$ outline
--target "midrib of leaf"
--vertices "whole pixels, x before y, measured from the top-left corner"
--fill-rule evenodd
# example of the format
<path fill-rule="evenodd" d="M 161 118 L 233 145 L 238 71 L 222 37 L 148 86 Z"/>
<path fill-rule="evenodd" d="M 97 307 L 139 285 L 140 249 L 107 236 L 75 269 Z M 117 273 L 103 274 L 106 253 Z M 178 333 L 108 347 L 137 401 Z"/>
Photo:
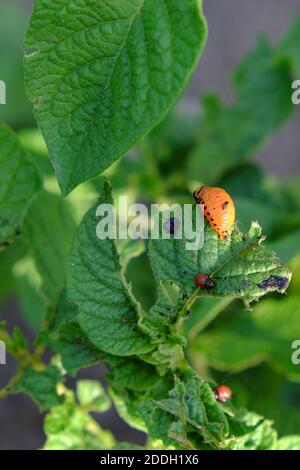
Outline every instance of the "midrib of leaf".
<path fill-rule="evenodd" d="M 212 277 L 213 277 L 222 269 L 234 259 L 238 256 L 242 255 L 243 253 L 251 247 L 257 245 L 257 243 L 250 241 L 247 245 L 243 247 L 235 253 L 232 255 L 222 264 L 210 274 L 211 276 Z M 231 277 L 237 277 L 237 275 L 231 275 Z M 251 274 L 250 272 L 247 274 Z M 257 270 L 256 268 L 256 270 L 255 273 Z"/>
<path fill-rule="evenodd" d="M 164 294 L 168 300 L 171 305 L 175 306 L 175 304 L 173 300 L 167 291 L 163 283 L 160 283 L 160 286 Z"/>
<path fill-rule="evenodd" d="M 185 317 L 184 316 L 186 312 L 192 305 L 198 296 L 200 296 L 201 292 L 201 288 L 196 288 L 195 290 L 189 297 L 182 308 L 179 313 L 179 318 Z M 212 273 L 210 274 L 212 277 L 216 275 L 216 273 L 220 270 L 230 262 L 249 248 L 251 245 L 255 246 L 255 244 L 253 241 L 249 241 L 249 244 L 243 247 L 235 253 L 220 266 Z M 222 295 L 222 298 L 232 298 L 232 295 Z M 230 276 L 233 277 L 235 276 Z"/>

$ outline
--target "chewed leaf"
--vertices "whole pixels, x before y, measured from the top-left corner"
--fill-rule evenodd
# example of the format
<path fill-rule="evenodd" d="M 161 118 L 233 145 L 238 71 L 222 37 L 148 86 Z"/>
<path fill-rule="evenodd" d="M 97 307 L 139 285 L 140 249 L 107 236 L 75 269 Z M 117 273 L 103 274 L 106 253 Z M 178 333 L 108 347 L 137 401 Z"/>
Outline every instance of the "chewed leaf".
<path fill-rule="evenodd" d="M 149 251 L 152 268 L 157 282 L 172 280 L 179 286 L 184 296 L 195 294 L 194 278 L 196 274 L 208 274 L 215 282 L 214 287 L 208 291 L 198 289 L 198 293 L 205 296 L 241 298 L 248 305 L 253 301 L 258 299 L 269 292 L 276 291 L 282 293 L 286 291 L 291 278 L 291 273 L 288 267 L 279 260 L 275 253 L 263 245 L 262 229 L 257 222 L 253 222 L 248 233 L 243 234 L 236 226 L 226 240 L 220 240 L 218 236 L 206 222 L 203 247 L 197 251 L 186 251 L 184 240 L 151 240 Z"/>
<path fill-rule="evenodd" d="M 284 293 L 288 287 L 291 277 L 291 273 L 288 267 L 279 260 L 275 253 L 264 246 L 263 244 L 262 228 L 254 221 L 248 233 L 243 235 L 237 228 L 221 248 L 219 240 L 217 241 L 218 245 L 217 256 L 211 264 L 211 258 L 208 266 L 210 275 L 215 279 L 216 285 L 213 291 L 213 296 L 218 296 L 235 297 L 243 299 L 247 305 L 251 302 L 258 299 L 269 292 L 275 292 Z M 211 244 L 215 246 L 215 242 L 211 239 Z M 202 268 L 201 263 L 198 268 Z"/>
<path fill-rule="evenodd" d="M 138 330 L 140 307 L 133 297 L 121 272 L 118 255 L 114 241 L 108 238 L 101 240 L 97 238 L 96 229 L 99 220 L 96 216 L 96 207 L 92 207 L 85 216 L 76 234 L 70 254 L 69 279 L 69 298 L 78 305 L 78 320 L 81 327 L 92 343 L 102 351 L 120 356 L 126 356 L 145 353 L 154 348 L 148 337 Z M 106 183 L 102 197 L 99 203 L 113 203 L 110 186 Z"/>
<path fill-rule="evenodd" d="M 37 0 L 26 40 L 25 68 L 28 94 L 35 107 L 36 116 L 46 142 L 62 189 L 66 194 L 80 183 L 96 175 L 111 165 L 113 161 L 119 158 L 162 119 L 185 85 L 195 67 L 205 41 L 206 31 L 200 0 L 118 0 L 114 1 L 62 0 L 51 2 Z"/>
<path fill-rule="evenodd" d="M 154 399 L 143 402 L 136 407 L 143 417 L 147 425 L 151 438 L 161 438 L 166 445 L 174 444 L 180 448 L 199 448 L 200 442 L 209 445 L 213 448 L 220 448 L 222 439 L 224 439 L 228 433 L 228 424 L 226 416 L 216 401 L 210 386 L 196 375 L 190 373 L 182 379 L 176 378 L 174 386 L 168 393 L 167 397 L 158 400 Z"/>

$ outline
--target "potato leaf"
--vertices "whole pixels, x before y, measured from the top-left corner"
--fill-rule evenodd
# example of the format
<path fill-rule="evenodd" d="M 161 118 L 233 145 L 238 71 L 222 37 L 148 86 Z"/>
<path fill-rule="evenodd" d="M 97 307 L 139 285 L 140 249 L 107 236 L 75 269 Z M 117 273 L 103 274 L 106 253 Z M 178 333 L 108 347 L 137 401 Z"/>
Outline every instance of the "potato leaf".
<path fill-rule="evenodd" d="M 138 330 L 138 322 L 141 308 L 133 297 L 126 283 L 119 264 L 118 254 L 113 240 L 108 238 L 101 240 L 97 238 L 96 229 L 99 220 L 96 216 L 96 207 L 92 207 L 85 216 L 76 234 L 70 254 L 69 279 L 69 298 L 78 305 L 78 320 L 82 329 L 87 335 L 91 342 L 101 350 L 108 353 L 121 356 L 127 356 L 149 352 L 153 347 L 148 337 Z M 112 203 L 110 185 L 106 183 L 99 203 Z"/>
<path fill-rule="evenodd" d="M 206 37 L 206 28 L 199 0 L 141 0 L 89 1 L 61 0 L 51 3 L 37 0 L 26 40 L 25 71 L 29 98 L 34 104 L 37 119 L 46 141 L 55 170 L 63 192 L 67 193 L 80 183 L 96 175 L 108 167 L 128 150 L 144 135 L 161 120 L 182 90 L 196 65 Z"/>
<path fill-rule="evenodd" d="M 248 233 L 242 234 L 236 226 L 227 240 L 220 240 L 215 231 L 206 222 L 204 234 L 204 243 L 202 249 L 190 251 L 185 249 L 185 240 L 151 240 L 149 251 L 152 268 L 157 282 L 172 281 L 179 287 L 182 294 L 187 301 L 192 295 L 194 299 L 199 295 L 204 296 L 241 298 L 248 307 L 251 302 L 258 299 L 269 292 L 275 291 L 283 293 L 287 289 L 291 276 L 289 268 L 278 260 L 275 254 L 263 245 L 262 229 L 257 223 L 253 222 Z M 216 281 L 216 286 L 209 292 L 198 289 L 197 292 L 194 283 L 194 278 L 197 273 L 208 274 Z"/>

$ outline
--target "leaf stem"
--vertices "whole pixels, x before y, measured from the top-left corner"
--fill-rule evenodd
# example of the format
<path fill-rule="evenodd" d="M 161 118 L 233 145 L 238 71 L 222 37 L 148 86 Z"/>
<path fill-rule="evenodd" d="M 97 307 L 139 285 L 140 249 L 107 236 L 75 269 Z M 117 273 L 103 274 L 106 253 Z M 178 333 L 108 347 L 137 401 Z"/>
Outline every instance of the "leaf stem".
<path fill-rule="evenodd" d="M 196 288 L 194 291 L 187 300 L 181 310 L 179 311 L 178 316 L 178 323 L 177 321 L 178 327 L 181 327 L 186 315 L 186 313 L 192 305 L 200 293 L 200 288 Z"/>

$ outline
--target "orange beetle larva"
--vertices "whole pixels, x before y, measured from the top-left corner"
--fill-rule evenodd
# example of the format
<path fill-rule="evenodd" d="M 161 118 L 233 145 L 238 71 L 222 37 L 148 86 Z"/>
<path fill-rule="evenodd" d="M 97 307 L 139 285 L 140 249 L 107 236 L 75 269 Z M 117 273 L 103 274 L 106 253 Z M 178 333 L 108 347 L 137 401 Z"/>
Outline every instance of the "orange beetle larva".
<path fill-rule="evenodd" d="M 206 186 L 202 186 L 194 191 L 193 195 L 197 203 L 204 205 L 204 215 L 206 219 L 222 240 L 226 239 L 229 232 L 235 222 L 235 207 L 232 199 L 226 191 L 221 188 Z"/>

